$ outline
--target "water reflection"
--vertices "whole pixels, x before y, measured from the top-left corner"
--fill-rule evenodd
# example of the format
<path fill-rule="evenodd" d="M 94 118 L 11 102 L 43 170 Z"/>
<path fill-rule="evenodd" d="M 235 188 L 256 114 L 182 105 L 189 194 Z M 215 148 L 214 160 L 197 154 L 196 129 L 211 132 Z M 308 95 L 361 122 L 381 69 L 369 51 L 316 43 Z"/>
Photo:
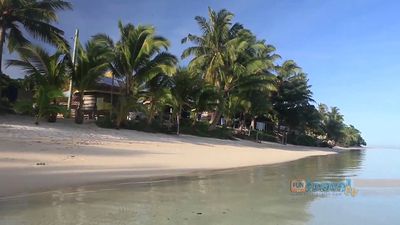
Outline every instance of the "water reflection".
<path fill-rule="evenodd" d="M 290 193 L 289 180 L 296 178 L 326 179 L 355 176 L 362 167 L 364 152 L 354 151 L 335 155 L 309 158 L 284 164 L 220 172 L 213 175 L 206 175 L 202 174 L 196 177 L 184 178 L 176 178 L 165 182 L 145 183 L 140 184 L 101 186 L 94 189 L 80 188 L 71 193 L 64 190 L 23 198 L 4 200 L 0 201 L 0 224 L 306 224 L 314 218 L 309 209 L 312 203 L 318 197 L 311 195 L 298 195 Z"/>

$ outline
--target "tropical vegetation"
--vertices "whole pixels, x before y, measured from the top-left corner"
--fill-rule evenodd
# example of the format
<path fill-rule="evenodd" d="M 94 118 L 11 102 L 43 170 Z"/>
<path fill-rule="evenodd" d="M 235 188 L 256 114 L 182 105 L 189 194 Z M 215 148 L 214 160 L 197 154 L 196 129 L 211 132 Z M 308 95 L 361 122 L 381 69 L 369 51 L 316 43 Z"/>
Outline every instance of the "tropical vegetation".
<path fill-rule="evenodd" d="M 26 75 L 26 79 L 29 80 L 34 88 L 33 104 L 28 101 L 21 104 L 17 105 L 17 109 L 24 109 L 23 112 L 30 111 L 34 112 L 36 116 L 35 124 L 39 124 L 39 118 L 46 117 L 49 122 L 55 122 L 58 113 L 62 112 L 62 108 L 57 105 L 57 99 L 63 95 L 61 88 L 66 80 L 68 72 L 68 55 L 59 51 L 53 54 L 49 54 L 46 50 L 38 46 L 27 45 L 18 49 L 20 57 L 20 60 L 8 60 L 7 65 L 17 66 Z"/>
<path fill-rule="evenodd" d="M 142 130 L 155 132 L 182 133 L 221 138 L 244 138 L 314 146 L 357 146 L 366 145 L 359 131 L 354 126 L 344 124 L 344 118 L 338 108 L 316 103 L 306 74 L 294 60 L 282 60 L 274 46 L 259 38 L 242 24 L 234 23 L 234 14 L 226 10 L 215 11 L 209 8 L 207 17 L 196 16 L 195 20 L 200 30 L 199 34 L 189 34 L 180 41 L 186 46 L 180 57 L 189 61 L 187 65 L 180 64 L 177 57 L 168 52 L 171 43 L 165 38 L 157 34 L 155 27 L 118 22 L 119 34 L 118 40 L 114 40 L 106 34 L 96 34 L 83 46 L 79 41 L 74 55 L 65 40 L 62 31 L 52 25 L 57 20 L 56 11 L 72 8 L 68 2 L 56 0 L 21 0 L 9 1 L 5 0 L 0 3 L 1 22 L 0 33 L 1 42 L 0 46 L 1 56 L 3 43 L 8 43 L 9 50 L 17 50 L 20 59 L 7 60 L 7 65 L 19 67 L 34 95 L 33 102 L 18 101 L 13 107 L 19 112 L 28 112 L 36 116 L 36 123 L 42 116 L 53 122 L 58 113 L 65 113 L 66 109 L 60 106 L 68 81 L 72 80 L 73 89 L 80 97 L 75 113 L 75 122 L 83 123 L 84 92 L 92 87 L 105 74 L 111 74 L 112 80 L 118 83 L 117 96 L 109 114 L 97 120 L 98 126 Z M 52 50 L 32 45 L 25 34 L 29 34 L 55 46 Z M 7 86 L 7 80 L 2 76 L 0 81 L 3 88 Z"/>
<path fill-rule="evenodd" d="M 11 52 L 24 45 L 30 44 L 30 40 L 25 36 L 28 34 L 34 38 L 38 39 L 56 46 L 65 51 L 68 49 L 68 43 L 64 38 L 64 31 L 51 24 L 58 21 L 57 11 L 71 9 L 71 5 L 68 1 L 56 0 L 2 0 L 0 3 L 0 66 L 0 74 L 2 74 L 2 60 L 4 45 L 6 43 L 9 50 Z"/>

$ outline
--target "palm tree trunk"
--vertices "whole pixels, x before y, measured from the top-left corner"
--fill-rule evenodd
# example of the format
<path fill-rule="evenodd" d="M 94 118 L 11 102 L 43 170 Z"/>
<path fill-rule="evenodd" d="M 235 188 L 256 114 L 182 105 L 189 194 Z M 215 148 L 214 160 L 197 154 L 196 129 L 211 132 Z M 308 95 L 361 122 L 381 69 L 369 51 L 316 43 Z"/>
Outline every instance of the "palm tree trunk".
<path fill-rule="evenodd" d="M 217 110 L 215 113 L 215 115 L 210 125 L 209 130 L 215 130 L 216 128 L 216 126 L 219 121 L 221 117 L 222 113 L 220 110 Z"/>
<path fill-rule="evenodd" d="M 52 112 L 47 115 L 48 122 L 56 122 L 57 118 L 57 112 Z M 57 104 L 56 99 L 53 99 L 52 101 L 55 106 Z"/>
<path fill-rule="evenodd" d="M 218 106 L 215 112 L 214 117 L 209 127 L 209 130 L 215 130 L 216 128 L 217 123 L 219 122 L 222 115 L 224 109 L 224 105 L 227 100 L 229 96 L 229 92 L 228 91 L 224 91 L 222 101 L 220 101 Z"/>
<path fill-rule="evenodd" d="M 83 118 L 83 114 L 82 110 L 84 103 L 84 94 L 79 94 L 81 95 L 80 98 L 79 105 L 76 111 L 75 118 L 75 123 L 80 124 L 82 124 L 84 119 Z M 82 93 L 84 92 L 79 92 Z"/>
<path fill-rule="evenodd" d="M 2 64 L 3 52 L 3 48 L 5 40 L 5 30 L 2 26 L 0 29 L 0 74 L 3 74 L 2 69 Z"/>
<path fill-rule="evenodd" d="M 40 119 L 39 115 L 36 115 L 35 118 L 35 124 L 38 125 L 39 125 L 39 119 Z"/>
<path fill-rule="evenodd" d="M 180 118 L 182 109 L 181 108 L 183 107 L 179 106 L 179 108 L 178 112 L 176 116 L 177 122 L 177 135 L 181 134 L 180 133 Z"/>
<path fill-rule="evenodd" d="M 154 104 L 152 100 L 150 104 L 149 114 L 147 120 L 147 125 L 150 125 L 152 122 L 154 115 Z"/>

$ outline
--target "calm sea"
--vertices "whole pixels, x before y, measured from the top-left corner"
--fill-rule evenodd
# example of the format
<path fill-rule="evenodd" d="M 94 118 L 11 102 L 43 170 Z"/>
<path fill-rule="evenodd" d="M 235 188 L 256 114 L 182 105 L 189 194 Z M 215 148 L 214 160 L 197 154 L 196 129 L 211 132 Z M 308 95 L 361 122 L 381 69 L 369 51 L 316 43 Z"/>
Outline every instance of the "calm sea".
<path fill-rule="evenodd" d="M 162 180 L 157 182 L 127 183 L 53 191 L 24 197 L 0 200 L 0 224 L 150 224 L 201 224 L 230 225 L 271 224 L 275 225 L 318 224 L 354 225 L 359 224 L 400 224 L 400 150 L 375 148 L 362 151 L 351 151 L 329 156 L 313 157 L 277 165 L 222 171 L 215 174 L 201 174 L 191 177 L 180 177 Z M 349 181 L 355 191 L 353 195 L 340 192 L 315 192 L 295 193 L 291 192 L 291 180 L 297 179 L 323 183 Z"/>

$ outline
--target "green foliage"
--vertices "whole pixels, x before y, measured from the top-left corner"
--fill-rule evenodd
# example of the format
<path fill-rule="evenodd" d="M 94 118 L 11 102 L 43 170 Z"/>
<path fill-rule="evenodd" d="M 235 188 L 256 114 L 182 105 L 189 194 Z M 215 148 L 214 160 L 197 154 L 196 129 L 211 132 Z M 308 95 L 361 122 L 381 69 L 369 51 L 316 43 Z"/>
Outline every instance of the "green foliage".
<path fill-rule="evenodd" d="M 233 139 L 232 130 L 228 128 L 224 127 L 217 127 L 216 129 L 210 130 L 209 129 L 209 124 L 206 122 L 197 122 L 193 125 L 188 121 L 184 121 L 182 124 L 181 129 L 181 133 L 186 134 L 204 137 L 208 137 L 222 139 Z"/>
<path fill-rule="evenodd" d="M 342 131 L 343 134 L 339 142 L 342 146 L 350 147 L 355 146 L 365 146 L 367 145 L 365 141 L 361 136 L 361 132 L 358 130 L 352 125 L 348 126 L 345 126 L 343 132 Z"/>
<path fill-rule="evenodd" d="M 20 113 L 18 114 L 29 115 L 34 115 L 34 111 L 33 104 L 35 104 L 31 101 L 25 100 L 21 100 L 23 101 L 17 101 L 14 107 L 15 112 Z"/>
<path fill-rule="evenodd" d="M 280 124 L 289 127 L 288 143 L 311 146 L 320 146 L 332 141 L 343 146 L 366 145 L 360 133 L 355 127 L 346 125 L 337 107 L 329 108 L 324 105 L 315 106 L 307 76 L 293 60 L 284 61 L 280 66 L 274 62 L 281 57 L 275 53 L 275 47 L 258 38 L 241 24 L 233 22 L 234 15 L 225 9 L 218 11 L 208 9 L 208 18 L 197 16 L 195 19 L 200 29 L 200 35 L 189 34 L 181 41 L 191 45 L 182 52 L 182 58 L 191 59 L 187 68 L 177 69 L 178 59 L 167 51 L 171 43 L 163 37 L 157 35 L 154 27 L 148 26 L 118 23 L 120 38 L 115 42 L 105 34 L 97 34 L 84 45 L 78 44 L 76 55 L 76 65 L 72 66 L 71 59 L 68 53 L 69 46 L 63 37 L 63 32 L 50 24 L 57 21 L 56 11 L 68 9 L 72 6 L 67 1 L 57 0 L 38 1 L 12 0 L 0 1 L 0 11 L 5 12 L 0 19 L 0 50 L 2 54 L 2 44 L 7 43 L 10 51 L 18 50 L 20 60 L 9 60 L 7 64 L 19 67 L 26 75 L 20 86 L 34 91 L 34 102 L 17 102 L 14 107 L 18 113 L 36 114 L 37 118 L 46 117 L 53 117 L 60 112 L 67 112 L 57 104 L 57 99 L 62 95 L 61 90 L 68 78 L 72 78 L 74 87 L 81 93 L 90 88 L 107 71 L 111 71 L 113 76 L 121 85 L 118 100 L 113 109 L 113 117 L 100 118 L 97 122 L 100 127 L 133 129 L 144 131 L 169 133 L 173 132 L 190 134 L 207 137 L 232 138 L 232 132 L 230 128 L 215 126 L 223 115 L 229 127 L 239 120 L 240 127 L 247 127 L 249 120 L 254 121 L 261 118 L 276 125 L 268 133 L 252 131 L 250 136 L 238 137 L 255 140 L 257 135 L 259 140 L 268 141 L 276 141 L 278 135 L 282 135 Z M 27 44 L 26 34 L 58 46 L 60 50 L 50 55 L 45 49 Z M 139 112 L 147 114 L 147 121 L 127 121 L 128 112 Z M 211 122 L 197 122 L 197 115 L 205 111 L 214 114 Z M 0 89 L 6 87 L 10 81 L 0 72 Z M 172 107 L 172 115 L 168 115 L 168 121 L 164 121 L 164 109 Z M 191 114 L 191 118 L 181 118 L 186 114 Z M 81 118 L 80 107 L 76 118 Z M 80 106 L 84 104 L 82 97 Z"/>
<path fill-rule="evenodd" d="M 96 125 L 102 128 L 115 128 L 115 122 L 108 116 L 104 116 L 106 117 L 101 117 L 96 121 Z"/>
<path fill-rule="evenodd" d="M 232 108 L 228 104 L 230 96 L 235 96 L 235 102 L 249 102 L 245 92 L 251 90 L 273 90 L 273 85 L 268 70 L 273 68 L 273 62 L 278 56 L 272 53 L 275 49 L 273 46 L 265 44 L 264 41 L 260 41 L 248 30 L 238 23 L 232 24 L 233 14 L 224 9 L 218 12 L 209 8 L 209 18 L 199 17 L 195 18 L 202 32 L 201 36 L 198 36 L 190 34 L 182 40 L 183 43 L 190 42 L 194 45 L 185 50 L 182 54 L 182 58 L 192 57 L 189 66 L 189 70 L 194 73 L 202 74 L 206 82 L 212 85 L 216 88 L 219 98 L 218 104 L 214 110 L 216 115 L 213 120 L 211 128 L 214 128 L 221 115 L 230 110 L 227 115 L 233 115 Z"/>
<path fill-rule="evenodd" d="M 272 99 L 274 111 L 276 112 L 280 124 L 288 126 L 293 130 L 298 130 L 304 134 L 307 124 L 302 124 L 305 117 L 309 114 L 311 109 L 312 95 L 306 74 L 302 72 L 300 67 L 293 60 L 283 62 L 282 66 L 276 66 L 277 74 L 276 84 L 277 90 L 273 95 Z"/>
<path fill-rule="evenodd" d="M 59 113 L 63 113 L 65 112 L 63 107 L 59 106 L 55 103 L 55 99 L 59 97 L 63 96 L 63 94 L 61 90 L 57 88 L 50 86 L 43 85 L 38 88 L 34 98 L 36 106 L 35 106 L 37 113 L 37 117 L 39 118 L 46 117 L 50 115 Z"/>
<path fill-rule="evenodd" d="M 113 54 L 106 42 L 100 39 L 92 38 L 83 46 L 79 43 L 77 48 L 76 57 L 76 66 L 70 65 L 72 75 L 73 87 L 77 89 L 81 95 L 79 105 L 76 112 L 75 119 L 75 123 L 83 123 L 83 113 L 81 109 L 84 104 L 84 99 L 82 94 L 86 90 L 90 89 L 103 74 L 108 70 L 109 70 L 110 64 L 109 62 L 113 59 Z"/>
<path fill-rule="evenodd" d="M 68 2 L 60 0 L 48 0 L 44 1 L 32 0 L 28 1 L 24 0 L 2 0 L 0 3 L 0 10 L 2 13 L 0 20 L 0 74 L 2 73 L 1 68 L 3 49 L 3 44 L 7 42 L 9 51 L 11 52 L 23 46 L 30 44 L 30 42 L 26 36 L 28 34 L 32 37 L 54 45 L 58 47 L 65 52 L 67 51 L 69 47 L 68 42 L 63 38 L 64 32 L 51 24 L 58 21 L 57 11 L 71 9 L 71 4 Z"/>
<path fill-rule="evenodd" d="M 102 43 L 108 50 L 111 56 L 111 60 L 109 60 L 109 68 L 115 76 L 124 82 L 124 89 L 121 97 L 115 110 L 117 115 L 116 124 L 118 128 L 126 121 L 126 117 L 128 112 L 139 108 L 147 111 L 148 119 L 148 123 L 151 124 L 154 117 L 163 108 L 166 96 L 168 98 L 168 89 L 170 86 L 169 77 L 175 73 L 177 60 L 176 57 L 167 52 L 169 45 L 169 40 L 155 34 L 155 29 L 151 26 L 135 26 L 129 23 L 125 25 L 120 21 L 118 25 L 120 33 L 120 40 L 115 43 L 111 38 L 104 34 L 99 34 L 94 36 L 95 43 Z M 147 108 L 142 106 L 144 102 L 148 103 Z"/>
<path fill-rule="evenodd" d="M 0 91 L 1 91 L 9 85 L 11 81 L 11 78 L 8 76 L 4 74 L 0 74 Z"/>
<path fill-rule="evenodd" d="M 312 136 L 306 135 L 299 135 L 289 134 L 287 138 L 288 143 L 290 144 L 306 146 L 318 146 L 318 139 Z"/>
<path fill-rule="evenodd" d="M 83 46 L 78 43 L 76 58 L 76 66 L 74 70 L 72 70 L 72 76 L 73 84 L 76 89 L 81 92 L 90 88 L 95 84 L 97 79 L 103 75 L 109 68 L 109 61 L 112 60 L 112 53 L 104 42 L 98 39 L 92 38 Z"/>
<path fill-rule="evenodd" d="M 138 109 L 139 106 L 136 101 L 136 98 L 130 97 L 131 96 L 124 97 L 126 96 L 120 96 L 116 106 L 114 110 L 116 116 L 115 123 L 115 124 L 118 129 L 123 126 L 126 121 L 128 114 L 129 111 L 135 111 L 133 110 Z"/>
<path fill-rule="evenodd" d="M 338 108 L 337 107 L 333 107 L 329 110 L 327 106 L 322 104 L 318 106 L 322 117 L 323 127 L 324 132 L 326 133 L 327 139 L 332 140 L 336 142 L 343 137 L 343 130 L 345 126 L 344 121 L 343 115 L 341 114 L 340 113 Z"/>
<path fill-rule="evenodd" d="M 183 120 L 181 127 L 181 133 L 204 137 L 209 137 L 223 139 L 231 139 L 233 138 L 232 134 L 232 130 L 225 128 L 218 128 L 212 131 L 209 131 L 208 128 L 209 127 L 208 123 L 198 122 L 193 125 L 187 120 Z M 170 134 L 175 133 L 176 127 L 168 127 L 161 124 L 158 120 L 154 120 L 151 124 L 148 124 L 147 121 L 140 120 L 138 121 L 128 121 L 121 127 L 125 129 L 141 131 L 155 133 L 161 133 Z M 106 128 L 115 128 L 115 123 L 108 117 L 98 118 L 98 120 L 96 123 L 99 127 Z"/>
<path fill-rule="evenodd" d="M 56 120 L 56 115 L 65 111 L 64 108 L 57 105 L 57 98 L 64 96 L 60 87 L 65 83 L 69 69 L 68 64 L 68 56 L 65 54 L 59 51 L 51 55 L 42 48 L 37 46 L 25 46 L 18 49 L 21 60 L 8 60 L 7 65 L 11 65 L 19 67 L 25 74 L 28 80 L 31 80 L 34 90 L 34 112 L 37 118 L 36 124 L 40 118 L 45 117 L 52 121 Z"/>
<path fill-rule="evenodd" d="M 270 142 L 278 142 L 278 140 L 276 136 L 274 134 L 265 132 L 257 131 L 251 131 L 250 134 L 250 136 L 241 134 L 235 134 L 234 136 L 238 138 L 247 140 L 256 141 L 256 140 Z"/>

